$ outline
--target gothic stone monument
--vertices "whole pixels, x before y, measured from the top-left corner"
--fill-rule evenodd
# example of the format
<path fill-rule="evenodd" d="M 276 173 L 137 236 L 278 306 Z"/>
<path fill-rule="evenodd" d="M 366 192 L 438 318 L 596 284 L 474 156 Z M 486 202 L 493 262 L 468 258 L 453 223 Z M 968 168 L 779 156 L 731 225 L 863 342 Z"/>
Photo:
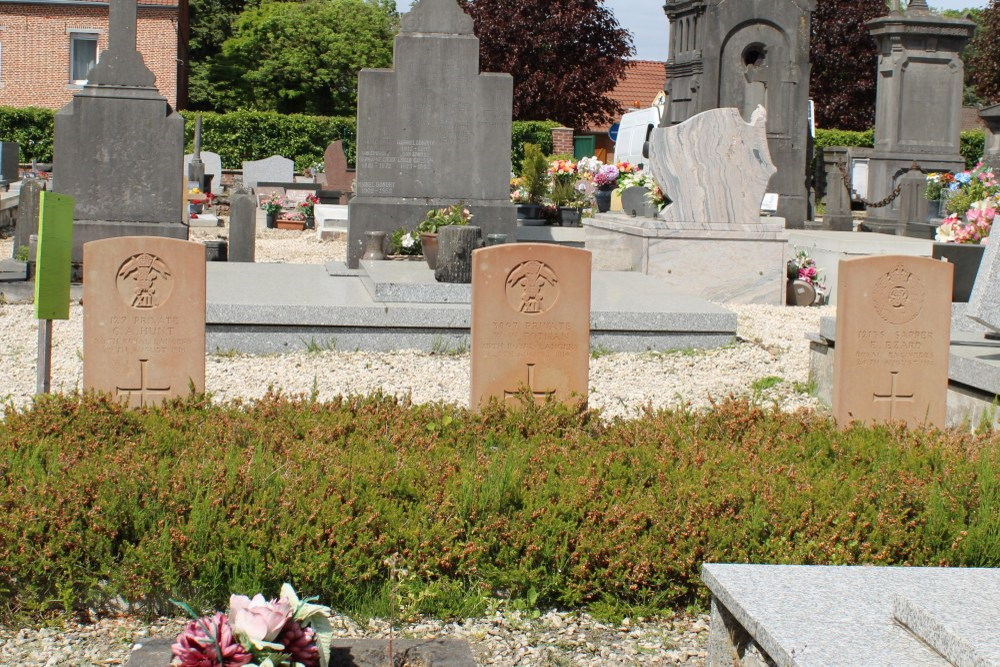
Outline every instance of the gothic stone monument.
<path fill-rule="evenodd" d="M 187 227 L 182 224 L 184 120 L 157 91 L 154 76 L 136 49 L 136 0 L 110 0 L 109 46 L 92 70 L 87 85 L 55 115 L 54 180 L 57 192 L 74 197 L 76 203 L 73 239 L 73 263 L 83 262 L 83 243 L 110 237 L 143 235 L 187 239 Z"/>
<path fill-rule="evenodd" d="M 807 104 L 810 73 L 809 54 L 810 21 L 817 0 L 666 0 L 664 9 L 670 21 L 670 39 L 667 72 L 667 107 L 660 125 L 676 125 L 708 109 L 735 107 L 747 122 L 758 105 L 767 108 L 767 135 L 771 157 L 777 169 L 766 191 L 780 194 L 777 216 L 784 218 L 788 228 L 802 228 L 809 212 L 806 170 L 809 148 Z"/>
<path fill-rule="evenodd" d="M 963 90 L 964 70 L 960 52 L 973 34 L 975 24 L 969 20 L 945 18 L 931 13 L 925 0 L 911 0 L 906 11 L 901 11 L 896 0 L 889 14 L 869 22 L 868 27 L 879 48 L 874 151 L 869 163 L 868 200 L 880 199 L 890 194 L 915 161 L 926 171 L 959 171 L 964 169 L 964 160 L 959 152 L 961 103 Z M 906 226 L 899 223 L 899 199 L 889 206 L 868 210 L 866 225 L 874 231 L 903 234 Z"/>
<path fill-rule="evenodd" d="M 192 385 L 195 391 L 202 392 L 205 386 L 206 263 L 204 246 L 199 243 L 152 237 L 129 237 L 90 242 L 84 248 L 84 388 L 100 390 L 134 407 L 157 404 L 168 398 L 187 395 Z"/>
<path fill-rule="evenodd" d="M 912 426 L 927 424 L 941 427 L 945 426 L 951 320 L 952 277 L 954 265 L 928 258 L 886 255 L 843 260 L 839 263 L 833 390 L 833 412 L 838 423 L 903 421 Z"/>
<path fill-rule="evenodd" d="M 349 204 L 348 265 L 355 269 L 363 252 L 366 231 L 392 231 L 400 227 L 414 229 L 428 210 L 464 201 L 485 236 L 499 232 L 513 238 L 516 212 L 509 200 L 510 148 L 513 78 L 506 74 L 480 74 L 479 69 L 479 42 L 473 32 L 473 20 L 452 0 L 422 0 L 402 18 L 402 28 L 394 43 L 394 70 L 363 69 L 359 77 L 356 194 Z"/>

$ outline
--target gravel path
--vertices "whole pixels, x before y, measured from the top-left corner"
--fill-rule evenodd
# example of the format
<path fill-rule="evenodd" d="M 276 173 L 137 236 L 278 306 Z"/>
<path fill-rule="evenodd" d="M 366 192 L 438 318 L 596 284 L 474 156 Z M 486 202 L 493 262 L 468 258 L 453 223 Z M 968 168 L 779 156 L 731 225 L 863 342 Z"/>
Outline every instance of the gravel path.
<path fill-rule="evenodd" d="M 808 378 L 808 332 L 817 331 L 820 316 L 833 314 L 833 308 L 792 308 L 756 305 L 727 306 L 738 314 L 738 343 L 722 349 L 633 354 L 596 354 L 590 364 L 590 404 L 610 416 L 637 414 L 645 405 L 706 407 L 713 398 L 744 394 L 786 409 L 824 409 L 803 391 Z M 608 627 L 585 615 L 551 612 L 534 619 L 510 613 L 453 624 L 430 620 L 406 627 L 401 634 L 412 637 L 441 636 L 469 639 L 479 664 L 514 665 L 704 665 L 708 620 L 706 616 L 685 616 Z M 342 394 L 382 391 L 411 397 L 415 402 L 444 401 L 468 405 L 470 354 L 433 354 L 413 351 L 375 352 L 322 351 L 268 356 L 208 355 L 206 387 L 217 401 L 260 397 L 271 387 L 292 394 L 317 392 L 321 401 Z M 127 658 L 133 639 L 145 633 L 157 636 L 174 635 L 182 621 L 163 619 L 150 625 L 128 616 L 60 629 L 0 629 L 0 665 L 120 665 Z M 30 405 L 34 390 L 37 325 L 30 304 L 0 304 L 0 400 L 22 408 Z M 262 229 L 258 234 L 257 261 L 323 262 L 344 257 L 344 241 L 318 241 L 313 234 Z M 82 308 L 75 303 L 69 320 L 54 322 L 52 383 L 55 391 L 71 392 L 82 387 Z M 340 618 L 342 636 L 387 637 L 387 626 L 376 621 L 364 628 Z M 193 238 L 225 237 L 225 229 L 194 231 Z M 0 239 L 0 257 L 10 257 L 12 241 Z"/>

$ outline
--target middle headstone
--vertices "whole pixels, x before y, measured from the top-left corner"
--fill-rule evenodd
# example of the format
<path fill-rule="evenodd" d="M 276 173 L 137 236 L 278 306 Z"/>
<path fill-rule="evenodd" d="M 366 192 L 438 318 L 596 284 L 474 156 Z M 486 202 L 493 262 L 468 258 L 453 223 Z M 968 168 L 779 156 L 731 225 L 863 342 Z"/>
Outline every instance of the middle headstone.
<path fill-rule="evenodd" d="M 489 247 L 473 251 L 471 350 L 471 406 L 474 410 L 490 399 L 514 400 L 525 387 L 539 403 L 551 398 L 559 401 L 586 400 L 588 387 L 590 328 L 591 256 L 589 251 L 550 244 L 517 243 Z"/>
<path fill-rule="evenodd" d="M 356 268 L 364 250 L 365 231 L 392 231 L 400 227 L 414 229 L 428 210 L 462 202 L 472 211 L 475 223 L 486 235 L 498 233 L 514 235 L 516 212 L 509 200 L 510 154 L 513 78 L 506 74 L 479 74 L 479 41 L 473 33 L 473 20 L 452 0 L 421 0 L 402 20 L 402 28 L 394 43 L 394 70 L 363 69 L 359 77 L 356 194 L 349 204 L 348 266 Z"/>
<path fill-rule="evenodd" d="M 927 258 L 888 255 L 840 260 L 837 290 L 838 300 L 833 389 L 833 413 L 839 423 L 903 421 L 912 426 L 927 424 L 941 427 L 945 425 L 951 318 L 952 264 Z"/>

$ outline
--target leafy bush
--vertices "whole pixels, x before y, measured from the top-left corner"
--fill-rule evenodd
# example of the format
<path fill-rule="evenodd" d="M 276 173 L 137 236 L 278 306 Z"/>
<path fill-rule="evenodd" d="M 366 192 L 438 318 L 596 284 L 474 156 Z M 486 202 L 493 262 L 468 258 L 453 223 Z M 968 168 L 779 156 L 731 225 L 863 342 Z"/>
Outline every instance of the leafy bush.
<path fill-rule="evenodd" d="M 600 421 L 595 413 L 555 405 L 507 409 L 495 403 L 479 414 L 447 405 L 416 406 L 384 396 L 343 398 L 326 404 L 269 396 L 255 403 L 218 406 L 198 397 L 133 412 L 99 397 L 42 397 L 26 412 L 9 409 L 0 427 L 0 590 L 5 614 L 36 617 L 102 605 L 118 595 L 158 612 L 172 595 L 206 607 L 223 606 L 230 592 L 275 591 L 283 580 L 345 612 L 370 610 L 387 597 L 386 557 L 399 552 L 412 611 L 446 615 L 498 597 L 540 607 L 667 610 L 705 596 L 698 572 L 703 561 L 763 563 L 1000 566 L 1000 437 L 886 427 L 839 429 L 825 417 L 767 411 L 749 402 L 726 401 L 708 412 L 652 411 L 640 419 Z"/>
<path fill-rule="evenodd" d="M 561 125 L 554 121 L 514 121 L 512 131 L 512 167 L 519 175 L 524 156 L 524 144 L 529 143 L 537 145 L 545 155 L 551 154 L 553 147 L 551 130 Z"/>
<path fill-rule="evenodd" d="M 49 109 L 33 107 L 20 108 L 10 107 L 0 107 L 0 136 L 5 141 L 18 142 L 20 150 L 20 162 L 29 163 L 33 160 L 40 162 L 52 162 L 54 127 L 54 112 Z"/>
<path fill-rule="evenodd" d="M 960 153 L 965 160 L 967 169 L 973 169 L 977 163 L 981 160 L 984 154 L 985 146 L 985 132 L 982 130 L 961 131 Z"/>
<path fill-rule="evenodd" d="M 814 143 L 817 150 L 823 147 L 832 146 L 874 147 L 874 128 L 863 132 L 822 129 L 817 128 Z M 960 152 L 965 160 L 967 170 L 971 169 L 983 157 L 985 136 L 984 130 L 961 131 L 960 140 Z"/>

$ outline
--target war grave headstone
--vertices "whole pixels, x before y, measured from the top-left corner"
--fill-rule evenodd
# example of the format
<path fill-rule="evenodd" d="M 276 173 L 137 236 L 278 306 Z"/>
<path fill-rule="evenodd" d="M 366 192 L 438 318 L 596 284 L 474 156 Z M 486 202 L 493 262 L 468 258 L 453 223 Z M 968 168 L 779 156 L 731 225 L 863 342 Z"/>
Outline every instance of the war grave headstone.
<path fill-rule="evenodd" d="M 735 108 L 713 109 L 697 115 L 678 125 L 655 128 L 651 133 L 649 162 L 651 175 L 671 202 L 653 218 L 603 212 L 584 222 L 587 248 L 593 251 L 596 270 L 639 270 L 678 290 L 722 302 L 784 304 L 785 294 L 785 249 L 787 242 L 784 219 L 761 216 L 761 204 L 774 168 L 769 158 L 765 108 L 759 107 L 748 124 Z M 709 279 L 706 268 L 722 264 L 728 268 L 725 272 L 712 272 Z M 623 194 L 623 205 L 630 204 Z"/>
<path fill-rule="evenodd" d="M 538 403 L 553 398 L 558 401 L 586 401 L 588 388 L 591 298 L 591 255 L 588 251 L 549 244 L 519 243 L 486 247 L 473 252 L 471 311 L 471 407 L 476 408 L 493 397 L 506 401 L 516 400 L 518 393 L 526 388 Z"/>
<path fill-rule="evenodd" d="M 142 235 L 186 239 L 188 231 L 183 222 L 183 180 L 180 176 L 183 162 L 184 120 L 158 92 L 153 75 L 136 49 L 136 0 L 110 0 L 109 44 L 90 73 L 88 83 L 55 116 L 54 169 L 54 191 L 72 196 L 76 201 L 73 258 L 74 264 L 83 261 L 83 243 L 103 238 Z"/>
<path fill-rule="evenodd" d="M 169 398 L 187 395 L 192 386 L 197 393 L 205 390 L 206 264 L 204 246 L 198 243 L 153 237 L 123 237 L 88 243 L 84 248 L 84 364 L 83 373 L 84 389 L 106 392 L 134 407 L 157 404 Z"/>
<path fill-rule="evenodd" d="M 675 125 L 709 109 L 735 107 L 747 122 L 759 104 L 768 111 L 767 134 L 770 154 L 777 168 L 766 190 L 780 194 L 778 217 L 782 217 L 789 228 L 802 228 L 808 215 L 808 196 L 805 178 L 809 143 L 808 92 L 810 72 L 809 51 L 810 22 L 817 0 L 758 0 L 754 2 L 731 2 L 724 0 L 667 0 L 664 9 L 670 22 L 668 61 L 666 67 L 667 105 L 661 122 L 663 126 Z"/>
<path fill-rule="evenodd" d="M 243 183 L 245 187 L 255 189 L 260 182 L 280 183 L 294 183 L 294 161 L 281 156 L 275 155 L 262 160 L 252 161 L 246 161 L 242 163 L 243 177 Z"/>
<path fill-rule="evenodd" d="M 926 171 L 962 171 L 965 161 L 959 152 L 960 140 L 961 104 L 964 87 L 964 69 L 960 54 L 976 27 L 972 21 L 942 17 L 929 10 L 926 0 L 911 0 L 905 10 L 900 10 L 897 2 L 888 15 L 869 22 L 868 27 L 879 48 L 874 151 L 870 160 L 867 198 L 873 200 L 888 197 L 915 161 Z M 899 198 L 887 206 L 868 210 L 865 226 L 874 231 L 913 235 L 926 238 L 928 232 L 919 228 L 919 224 L 901 225 L 899 219 Z"/>
<path fill-rule="evenodd" d="M 833 379 L 833 413 L 838 423 L 902 421 L 910 425 L 928 424 L 940 427 L 945 426 L 951 320 L 952 264 L 931 259 L 899 255 L 843 259 L 838 268 L 838 290 Z"/>
<path fill-rule="evenodd" d="M 484 235 L 502 233 L 514 238 L 515 210 L 509 199 L 510 137 L 512 122 L 513 79 L 507 74 L 479 73 L 479 41 L 473 33 L 473 21 L 454 0 L 422 0 L 402 17 L 402 29 L 395 39 L 393 70 L 364 69 L 359 75 L 356 192 L 349 205 L 348 266 L 355 269 L 363 252 L 366 231 L 392 231 L 400 227 L 414 229 L 427 211 L 464 201 Z"/>
<path fill-rule="evenodd" d="M 11 184 L 20 180 L 19 169 L 19 152 L 20 148 L 18 142 L 0 142 L 0 180 L 6 188 Z"/>

